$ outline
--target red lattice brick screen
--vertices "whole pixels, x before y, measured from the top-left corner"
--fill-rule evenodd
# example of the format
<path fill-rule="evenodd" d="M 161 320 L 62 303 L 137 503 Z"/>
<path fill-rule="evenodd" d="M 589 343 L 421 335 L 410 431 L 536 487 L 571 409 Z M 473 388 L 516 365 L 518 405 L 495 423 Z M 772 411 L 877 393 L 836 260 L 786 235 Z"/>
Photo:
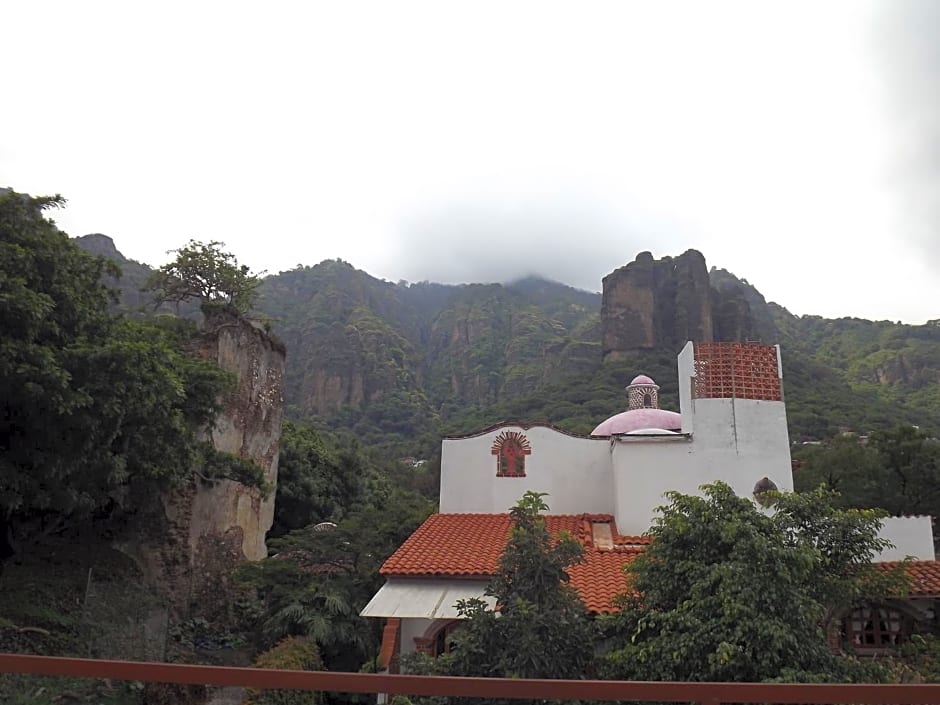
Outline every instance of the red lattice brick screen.
<path fill-rule="evenodd" d="M 693 380 L 693 394 L 695 398 L 731 398 L 776 401 L 782 401 L 782 390 L 778 367 L 777 347 L 745 343 L 695 343 L 694 348 L 695 376 Z"/>

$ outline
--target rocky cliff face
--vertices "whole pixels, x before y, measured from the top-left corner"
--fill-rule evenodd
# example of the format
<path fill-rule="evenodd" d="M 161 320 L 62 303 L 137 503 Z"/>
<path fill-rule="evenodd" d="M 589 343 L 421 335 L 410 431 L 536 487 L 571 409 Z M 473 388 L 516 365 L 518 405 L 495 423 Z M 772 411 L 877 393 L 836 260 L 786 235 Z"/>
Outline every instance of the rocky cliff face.
<path fill-rule="evenodd" d="M 284 350 L 256 325 L 230 313 L 216 311 L 206 316 L 206 333 L 201 354 L 236 375 L 236 384 L 214 426 L 207 432 L 215 448 L 253 461 L 262 467 L 267 483 L 275 489 L 277 481 L 278 454 L 283 408 Z M 264 500 L 259 490 L 228 480 L 197 489 L 194 499 L 190 529 L 190 547 L 198 557 L 200 540 L 206 536 L 240 533 L 241 554 L 250 561 L 266 557 L 265 536 L 273 523 L 274 493 Z"/>
<path fill-rule="evenodd" d="M 415 311 L 396 285 L 376 279 L 346 263 L 334 260 L 280 274 L 269 279 L 263 288 L 259 309 L 274 320 L 293 354 L 287 376 L 288 404 L 326 417 L 344 409 L 356 410 L 388 393 L 416 388 L 421 362 L 412 342 L 418 337 Z"/>
<path fill-rule="evenodd" d="M 534 277 L 507 284 L 446 285 L 394 283 L 377 279 L 343 261 L 332 260 L 267 277 L 260 291 L 259 312 L 268 316 L 291 352 L 283 383 L 290 412 L 358 435 L 365 443 L 402 444 L 395 452 L 434 454 L 440 433 L 468 432 L 497 418 L 525 418 L 560 422 L 572 430 L 589 431 L 599 419 L 620 408 L 621 398 L 606 406 L 607 390 L 619 390 L 636 371 L 651 373 L 664 386 L 675 371 L 674 355 L 686 340 L 752 340 L 783 345 L 788 376 L 788 414 L 794 436 L 821 437 L 841 425 L 875 429 L 900 403 L 917 424 L 940 418 L 940 328 L 935 321 L 925 326 L 793 315 L 777 304 L 768 303 L 755 287 L 723 269 L 706 270 L 703 255 L 691 250 L 680 256 L 655 259 L 647 252 L 605 278 L 603 296 Z M 106 237 L 94 236 L 77 240 L 81 246 L 119 261 L 127 270 L 119 282 L 126 311 L 139 295 L 134 279 L 144 280 L 149 268 L 125 261 Z M 238 515 L 236 498 L 222 500 L 228 515 Z M 832 423 L 817 412 L 822 406 L 831 410 Z M 189 514 L 178 518 L 188 537 Z"/>
<path fill-rule="evenodd" d="M 137 558 L 151 581 L 165 588 L 179 609 L 188 600 L 196 599 L 205 605 L 216 605 L 223 613 L 231 607 L 219 599 L 233 580 L 232 565 L 243 560 L 257 560 L 266 556 L 265 535 L 272 524 L 283 408 L 284 348 L 256 324 L 229 312 L 213 311 L 206 314 L 206 331 L 199 353 L 235 375 L 235 382 L 213 427 L 204 431 L 215 448 L 255 462 L 261 466 L 272 491 L 265 499 L 260 490 L 231 480 L 206 481 L 198 480 L 162 498 L 163 515 L 144 522 L 137 544 L 121 546 L 125 551 Z"/>
<path fill-rule="evenodd" d="M 293 353 L 287 372 L 287 403 L 301 412 L 337 418 L 354 431 L 364 409 L 390 406 L 395 399 L 402 400 L 420 416 L 430 420 L 444 404 L 489 403 L 522 392 L 529 392 L 552 377 L 570 358 L 582 366 L 580 343 L 595 342 L 599 296 L 552 282 L 532 278 L 509 284 L 478 284 L 451 286 L 425 283 L 410 285 L 386 283 L 339 261 L 326 261 L 315 266 L 282 273 L 265 281 L 259 308 L 274 319 Z"/>
<path fill-rule="evenodd" d="M 690 250 L 676 258 L 666 257 L 656 261 L 649 252 L 640 253 L 634 261 L 606 276 L 603 281 L 601 320 L 602 351 L 605 360 L 622 359 L 631 351 L 678 345 L 688 340 L 713 341 L 712 294 L 704 256 L 695 250 Z"/>
<path fill-rule="evenodd" d="M 712 267 L 709 274 L 713 297 L 714 339 L 722 341 L 757 341 L 767 343 L 780 343 L 780 331 L 774 319 L 771 307 L 760 292 L 745 280 L 737 277 L 726 270 Z"/>

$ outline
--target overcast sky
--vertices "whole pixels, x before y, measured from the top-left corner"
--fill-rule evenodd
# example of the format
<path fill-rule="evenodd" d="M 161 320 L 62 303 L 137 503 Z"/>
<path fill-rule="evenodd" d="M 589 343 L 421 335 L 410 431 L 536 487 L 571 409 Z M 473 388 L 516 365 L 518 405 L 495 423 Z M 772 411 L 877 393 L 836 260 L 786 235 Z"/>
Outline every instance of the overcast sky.
<path fill-rule="evenodd" d="M 658 257 L 697 247 L 711 264 L 731 270 L 794 312 L 923 322 L 940 316 L 940 3 L 932 0 L 735 2 L 373 2 L 31 2 L 5 5 L 0 56 L 4 69 L 0 123 L 0 185 L 35 194 L 62 193 L 70 203 L 55 219 L 68 234 L 108 233 L 126 256 L 155 265 L 190 238 L 223 240 L 243 263 L 271 273 L 337 256 L 381 278 L 451 282 L 500 281 L 535 273 L 597 292 L 603 276 L 648 249 Z"/>

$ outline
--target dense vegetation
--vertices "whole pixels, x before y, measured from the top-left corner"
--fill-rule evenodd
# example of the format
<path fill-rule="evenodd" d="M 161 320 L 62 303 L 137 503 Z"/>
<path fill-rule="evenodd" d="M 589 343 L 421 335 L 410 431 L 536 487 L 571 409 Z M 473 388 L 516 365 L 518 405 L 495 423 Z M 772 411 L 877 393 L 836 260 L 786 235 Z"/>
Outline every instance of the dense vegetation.
<path fill-rule="evenodd" d="M 87 520 L 111 525 L 145 506 L 156 491 L 192 479 L 194 469 L 214 468 L 217 475 L 246 469 L 199 440 L 196 432 L 216 415 L 221 395 L 231 380 L 221 369 L 189 353 L 197 335 L 195 325 L 179 320 L 134 321 L 110 314 L 111 293 L 101 281 L 104 273 L 117 274 L 113 264 L 83 252 L 44 217 L 44 211 L 62 204 L 59 198 L 32 198 L 10 192 L 0 198 L 0 346 L 0 561 L 21 552 L 46 537 L 64 532 Z"/>
<path fill-rule="evenodd" d="M 261 666 L 321 664 L 329 670 L 369 668 L 379 643 L 378 623 L 357 616 L 379 585 L 378 567 L 429 513 L 437 496 L 440 435 L 471 432 L 501 419 L 548 421 L 582 434 L 624 406 L 622 387 L 639 371 L 659 381 L 663 406 L 677 406 L 676 350 L 665 345 L 601 362 L 599 295 L 534 278 L 506 285 L 390 284 L 336 261 L 296 269 L 261 281 L 216 244 L 188 243 L 159 271 L 123 259 L 106 238 L 89 235 L 78 248 L 43 215 L 62 200 L 0 193 L 0 503 L 0 568 L 6 564 L 0 638 L 8 648 L 85 655 L 88 623 L 79 612 L 91 567 L 107 567 L 114 579 L 143 580 L 142 570 L 109 546 L 133 535 L 133 523 L 167 489 L 222 475 L 264 487 L 258 472 L 200 441 L 199 431 L 214 418 L 231 377 L 192 353 L 199 342 L 199 304 L 220 305 L 267 318 L 290 348 L 285 385 L 290 421 L 283 430 L 270 557 L 239 571 L 239 624 L 211 625 L 194 606 L 170 636 L 179 642 L 239 645 Z M 772 518 L 717 485 L 703 499 L 675 495 L 655 528 L 656 547 L 630 568 L 643 599 L 625 595 L 625 611 L 599 632 L 565 582 L 565 567 L 578 560 L 578 545 L 546 534 L 539 496 L 527 496 L 513 512 L 516 527 L 490 591 L 502 608 L 500 619 L 480 602 L 464 605 L 468 619 L 453 656 L 432 666 L 439 672 L 533 676 L 604 674 L 617 677 L 766 679 L 893 678 L 892 673 L 834 659 L 823 649 L 827 619 L 857 599 L 890 586 L 862 578 L 860 568 L 875 547 L 873 506 L 895 513 L 940 513 L 940 450 L 932 430 L 940 427 L 940 327 L 792 316 L 725 271 L 710 276 L 717 329 L 734 339 L 757 337 L 783 345 L 789 419 L 794 440 L 833 439 L 799 448 L 798 497 L 779 498 Z M 908 654 L 919 674 L 934 677 L 936 643 L 926 637 Z M 601 638 L 611 652 L 599 662 L 583 644 Z M 403 454 L 431 460 L 415 468 L 396 461 Z M 814 491 L 821 482 L 843 493 L 839 498 Z M 868 436 L 838 435 L 847 426 Z"/>
<path fill-rule="evenodd" d="M 509 284 L 446 285 L 381 281 L 338 260 L 268 276 L 258 288 L 258 309 L 291 350 L 287 365 L 288 415 L 323 430 L 346 429 L 371 446 L 382 446 L 390 454 L 433 458 L 442 435 L 469 433 L 504 419 L 548 422 L 582 434 L 626 405 L 622 389 L 638 372 L 649 374 L 663 387 L 663 405 L 676 408 L 676 346 L 662 342 L 654 349 L 636 349 L 616 361 L 601 361 L 601 296 L 533 277 Z M 731 340 L 760 340 L 782 345 L 790 436 L 796 441 L 832 438 L 847 428 L 863 434 L 909 422 L 931 430 L 940 428 L 940 327 L 934 322 L 919 326 L 888 322 L 794 316 L 778 305 L 768 303 L 750 283 L 714 267 L 709 276 L 716 337 Z M 127 306 L 139 305 L 140 293 L 126 288 Z M 86 245 L 106 251 L 99 238 Z"/>
<path fill-rule="evenodd" d="M 524 678 L 581 678 L 590 672 L 594 659 L 592 644 L 597 641 L 597 632 L 578 594 L 568 583 L 566 568 L 582 560 L 582 546 L 571 536 L 551 536 L 540 513 L 549 509 L 541 493 L 527 492 L 511 510 L 513 528 L 497 570 L 484 594 L 496 599 L 496 609 L 491 609 L 484 600 L 473 599 L 457 602 L 458 611 L 466 621 L 453 635 L 454 649 L 434 661 L 422 656 L 414 656 L 406 668 L 462 676 Z"/>
<path fill-rule="evenodd" d="M 101 637 L 126 617 L 116 603 L 99 618 L 88 611 L 98 592 L 129 597 L 128 614 L 166 609 L 162 589 L 116 546 L 131 544 L 163 511 L 158 498 L 173 489 L 226 477 L 270 491 L 257 465 L 214 450 L 200 435 L 219 411 L 234 378 L 200 356 L 201 333 L 192 320 L 119 306 L 109 285 L 120 282 L 120 271 L 111 260 L 84 252 L 43 215 L 62 201 L 5 193 L 0 198 L 0 396 L 0 524 L 5 572 L 0 583 L 0 649 L 79 655 L 93 655 Z M 355 669 L 372 657 L 377 647 L 376 625 L 358 617 L 358 612 L 378 586 L 377 568 L 433 508 L 418 490 L 431 494 L 434 482 L 428 471 L 408 469 L 359 446 L 353 436 L 323 434 L 298 424 L 286 424 L 282 437 L 281 475 L 275 499 L 274 558 L 246 568 L 237 605 L 239 623 L 214 621 L 214 605 L 187 604 L 170 614 L 156 652 L 186 658 L 249 642 L 261 665 L 325 663 L 330 668 Z M 158 289 L 160 297 L 194 313 L 197 306 L 248 310 L 257 280 L 216 244 L 191 243 L 175 252 L 178 258 L 153 275 L 132 268 L 136 285 Z M 30 703 L 57 702 L 62 687 L 110 702 L 155 702 L 170 695 L 77 683 L 2 677 L 0 699 L 15 695 Z M 325 521 L 337 527 L 331 532 L 313 530 Z"/>
<path fill-rule="evenodd" d="M 834 496 L 821 490 L 800 495 L 767 492 L 762 501 L 776 510 L 770 514 L 749 499 L 737 497 L 729 486 L 719 483 L 704 487 L 703 497 L 672 493 L 651 531 L 654 542 L 627 567 L 632 591 L 622 596 L 620 613 L 593 621 L 587 619 L 583 603 L 567 584 L 565 568 L 581 559 L 581 547 L 567 535 L 550 537 L 538 512 L 548 509 L 540 494 L 527 493 L 512 511 L 513 533 L 486 594 L 496 597 L 496 611 L 477 599 L 460 605 L 467 620 L 450 634 L 451 652 L 436 659 L 416 655 L 405 660 L 406 670 L 441 674 L 516 677 L 614 678 L 626 680 L 848 682 L 888 682 L 931 675 L 936 666 L 930 657 L 933 637 L 925 637 L 904 657 L 864 661 L 833 653 L 829 645 L 830 628 L 836 618 L 861 601 L 878 600 L 904 592 L 907 579 L 900 568 L 890 573 L 872 568 L 871 556 L 885 544 L 877 537 L 880 513 L 870 510 L 841 509 L 833 505 Z"/>
<path fill-rule="evenodd" d="M 822 484 L 841 494 L 837 501 L 841 506 L 862 508 L 873 507 L 880 508 L 892 515 L 919 515 L 940 516 L 940 441 L 925 431 L 911 426 L 901 426 L 890 431 L 878 431 L 865 438 L 849 433 L 824 444 L 802 446 L 794 455 L 799 467 L 794 477 L 797 491 L 808 491 Z"/>
<path fill-rule="evenodd" d="M 751 499 L 738 497 L 728 485 L 718 483 L 705 487 L 701 497 L 672 492 L 650 531 L 651 546 L 627 568 L 636 592 L 624 598 L 622 611 L 612 619 L 614 648 L 607 657 L 607 675 L 641 680 L 742 681 L 788 680 L 807 681 L 858 679 L 866 669 L 831 652 L 827 637 L 834 619 L 859 602 L 881 599 L 903 587 L 904 574 L 886 575 L 871 565 L 871 557 L 888 544 L 878 536 L 881 514 L 873 510 L 837 509 L 830 496 L 821 490 L 799 494 L 770 493 L 762 499 L 775 511 L 766 514 Z M 877 679 L 877 670 L 871 669 L 862 679 Z"/>

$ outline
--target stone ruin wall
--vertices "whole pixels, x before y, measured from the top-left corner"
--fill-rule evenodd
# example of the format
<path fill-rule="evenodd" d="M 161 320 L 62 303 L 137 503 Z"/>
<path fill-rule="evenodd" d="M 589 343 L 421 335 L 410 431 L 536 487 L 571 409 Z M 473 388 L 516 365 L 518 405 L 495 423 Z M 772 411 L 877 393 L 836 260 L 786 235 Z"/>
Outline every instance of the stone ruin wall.
<path fill-rule="evenodd" d="M 283 408 L 284 349 L 257 324 L 225 311 L 211 311 L 206 317 L 204 338 L 198 353 L 236 376 L 235 386 L 223 401 L 223 408 L 213 427 L 204 432 L 216 449 L 255 461 L 262 467 L 271 491 L 266 500 L 259 489 L 230 480 L 206 482 L 197 480 L 162 497 L 163 516 L 142 525 L 136 538 L 119 547 L 137 560 L 149 581 L 169 598 L 174 612 L 181 616 L 191 611 L 209 619 L 231 618 L 230 590 L 234 590 L 234 565 L 245 560 L 259 560 L 267 555 L 265 537 L 273 522 Z"/>
<path fill-rule="evenodd" d="M 236 533 L 240 534 L 242 556 L 249 560 L 258 560 L 266 556 L 265 535 L 273 523 L 274 491 L 277 481 L 279 444 L 283 411 L 284 352 L 255 324 L 230 314 L 216 313 L 206 318 L 206 339 L 201 352 L 203 356 L 236 375 L 236 387 L 226 400 L 223 412 L 218 416 L 214 427 L 207 432 L 215 449 L 255 461 L 261 466 L 273 492 L 264 500 L 259 490 L 228 480 L 200 486 L 193 499 L 189 535 L 190 550 L 197 557 L 201 538 Z"/>

